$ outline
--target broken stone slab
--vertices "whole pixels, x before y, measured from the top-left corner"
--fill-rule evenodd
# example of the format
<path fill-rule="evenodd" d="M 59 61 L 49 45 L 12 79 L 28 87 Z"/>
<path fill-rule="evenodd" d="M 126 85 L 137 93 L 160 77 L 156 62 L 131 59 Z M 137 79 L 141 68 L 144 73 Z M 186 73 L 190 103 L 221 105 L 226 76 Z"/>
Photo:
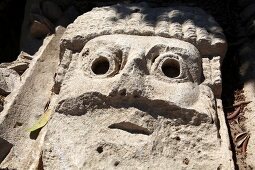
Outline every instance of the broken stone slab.
<path fill-rule="evenodd" d="M 33 58 L 29 55 L 22 51 L 21 52 L 15 61 L 7 63 L 2 63 L 0 64 L 0 68 L 6 68 L 14 70 L 20 75 L 22 75 L 26 70 L 29 66 L 30 63 Z"/>
<path fill-rule="evenodd" d="M 15 88 L 16 87 L 18 86 L 20 82 L 20 78 L 19 74 L 15 71 L 11 69 L 5 68 L 0 68 L 0 95 L 4 95 L 5 96 L 11 93 Z"/>
<path fill-rule="evenodd" d="M 13 147 L 0 165 L 0 168 L 15 169 L 36 169 L 40 158 L 41 151 L 40 147 L 42 144 L 44 137 L 43 133 L 37 134 L 35 133 L 31 134 L 27 129 L 31 127 L 44 111 L 51 97 L 52 92 L 51 92 L 54 82 L 54 75 L 59 62 L 59 41 L 65 29 L 62 27 L 58 27 L 55 35 L 46 38 L 43 45 L 35 55 L 28 70 L 23 74 L 25 74 L 22 80 L 22 85 L 8 96 L 8 101 L 0 115 L 0 137 L 13 144 Z"/>
<path fill-rule="evenodd" d="M 13 62 L 12 64 L 7 67 L 8 68 L 14 70 L 20 75 L 22 75 L 26 70 L 29 66 L 29 63 L 27 62 L 22 62 L 16 61 L 18 62 Z"/>

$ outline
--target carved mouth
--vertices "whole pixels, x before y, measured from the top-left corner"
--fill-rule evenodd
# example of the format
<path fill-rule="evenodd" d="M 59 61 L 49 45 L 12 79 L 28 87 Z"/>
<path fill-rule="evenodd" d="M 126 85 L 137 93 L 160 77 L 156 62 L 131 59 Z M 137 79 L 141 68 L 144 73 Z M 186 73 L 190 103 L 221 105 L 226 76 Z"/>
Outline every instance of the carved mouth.
<path fill-rule="evenodd" d="M 112 129 L 118 129 L 134 134 L 138 134 L 149 135 L 153 133 L 154 132 L 152 132 L 148 129 L 143 127 L 130 122 L 126 122 L 124 120 L 123 122 L 115 123 L 110 125 L 109 128 Z"/>
<path fill-rule="evenodd" d="M 192 109 L 188 109 L 180 107 L 173 103 L 162 100 L 153 100 L 143 97 L 137 98 L 135 99 L 127 97 L 122 98 L 117 96 L 118 97 L 112 97 L 103 95 L 100 93 L 95 92 L 91 93 L 86 93 L 74 98 L 68 98 L 60 101 L 57 106 L 56 111 L 67 115 L 80 116 L 89 112 L 87 111 L 98 109 L 106 109 L 113 108 L 117 109 L 124 108 L 126 109 L 131 108 L 135 108 L 143 112 L 147 113 L 155 119 L 158 119 L 158 117 L 164 117 L 165 119 L 169 119 L 174 120 L 175 124 L 179 124 L 186 125 L 188 124 L 196 126 L 200 125 L 202 123 L 212 123 L 211 117 L 206 113 L 201 113 L 197 111 Z M 126 128 L 130 126 L 125 126 L 121 123 L 123 125 L 118 125 L 118 129 L 120 129 L 132 132 L 132 129 L 140 129 L 138 128 Z"/>

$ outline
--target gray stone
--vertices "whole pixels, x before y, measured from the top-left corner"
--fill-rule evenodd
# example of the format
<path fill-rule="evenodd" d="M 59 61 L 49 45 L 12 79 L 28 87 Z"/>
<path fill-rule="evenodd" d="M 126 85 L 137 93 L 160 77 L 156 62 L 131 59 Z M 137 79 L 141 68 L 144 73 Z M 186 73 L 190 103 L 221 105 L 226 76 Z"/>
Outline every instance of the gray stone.
<path fill-rule="evenodd" d="M 28 130 L 44 112 L 45 109 L 51 97 L 53 84 L 54 84 L 54 77 L 59 61 L 59 41 L 65 29 L 61 27 L 57 27 L 56 34 L 46 38 L 43 45 L 36 54 L 28 69 L 22 78 L 22 82 L 21 86 L 9 95 L 3 110 L 0 115 L 0 138 L 3 138 L 10 143 L 14 145 L 13 147 L 0 165 L 0 169 L 37 169 L 40 158 L 41 150 L 46 130 L 41 130 L 39 134 L 29 132 Z"/>
<path fill-rule="evenodd" d="M 16 61 L 8 63 L 2 63 L 0 64 L 0 68 L 6 68 L 14 70 L 20 75 L 29 67 L 29 63 L 28 62 L 24 62 L 16 60 Z"/>
<path fill-rule="evenodd" d="M 2 95 L 6 95 L 12 92 L 15 87 L 19 85 L 20 81 L 20 77 L 19 77 L 18 73 L 13 70 L 5 68 L 0 68 L 0 94 Z"/>
<path fill-rule="evenodd" d="M 19 55 L 15 61 L 8 63 L 2 63 L 0 64 L 0 68 L 6 68 L 14 70 L 20 75 L 22 75 L 29 66 L 30 62 L 31 62 L 32 58 L 31 56 L 22 51 L 21 51 Z"/>
<path fill-rule="evenodd" d="M 10 69 L 12 69 L 16 71 L 19 75 L 23 74 L 28 67 L 29 67 L 29 63 L 25 62 L 15 62 L 13 63 L 9 66 L 7 67 Z"/>

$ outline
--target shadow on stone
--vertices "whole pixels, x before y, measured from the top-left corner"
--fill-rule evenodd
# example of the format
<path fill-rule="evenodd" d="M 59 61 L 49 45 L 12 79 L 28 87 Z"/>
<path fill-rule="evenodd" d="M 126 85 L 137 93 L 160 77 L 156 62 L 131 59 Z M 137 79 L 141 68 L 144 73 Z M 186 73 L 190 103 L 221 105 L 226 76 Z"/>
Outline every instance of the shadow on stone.
<path fill-rule="evenodd" d="M 40 128 L 36 130 L 31 132 L 30 135 L 30 139 L 36 140 L 42 128 Z"/>
<path fill-rule="evenodd" d="M 13 145 L 4 139 L 2 138 L 0 138 L 0 163 L 4 160 L 9 153 L 11 149 L 13 146 Z"/>

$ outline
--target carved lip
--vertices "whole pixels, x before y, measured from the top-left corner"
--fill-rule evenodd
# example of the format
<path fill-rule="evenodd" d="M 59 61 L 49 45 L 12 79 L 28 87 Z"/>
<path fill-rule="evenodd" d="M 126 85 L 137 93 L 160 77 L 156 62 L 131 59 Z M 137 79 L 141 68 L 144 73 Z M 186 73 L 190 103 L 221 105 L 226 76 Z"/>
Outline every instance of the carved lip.
<path fill-rule="evenodd" d="M 134 134 L 138 134 L 149 135 L 153 133 L 153 132 L 146 128 L 130 122 L 124 121 L 121 122 L 112 124 L 109 126 L 107 126 L 111 129 L 118 129 Z"/>
<path fill-rule="evenodd" d="M 68 98 L 60 101 L 57 106 L 56 111 L 67 115 L 80 116 L 86 114 L 89 110 L 114 108 L 117 109 L 124 108 L 126 109 L 131 108 L 135 108 L 143 112 L 147 113 L 155 119 L 158 119 L 158 117 L 163 117 L 166 119 L 174 120 L 176 124 L 180 124 L 184 125 L 188 124 L 196 126 L 200 125 L 202 123 L 212 123 L 211 117 L 206 113 L 202 113 L 195 110 L 187 108 L 183 108 L 173 103 L 167 101 L 155 99 L 153 100 L 149 98 L 144 97 L 136 98 L 116 96 L 113 97 L 107 96 L 97 92 L 91 93 L 86 93 L 74 98 Z M 123 126 L 118 125 L 119 128 Z M 125 129 L 130 129 L 129 127 Z"/>

